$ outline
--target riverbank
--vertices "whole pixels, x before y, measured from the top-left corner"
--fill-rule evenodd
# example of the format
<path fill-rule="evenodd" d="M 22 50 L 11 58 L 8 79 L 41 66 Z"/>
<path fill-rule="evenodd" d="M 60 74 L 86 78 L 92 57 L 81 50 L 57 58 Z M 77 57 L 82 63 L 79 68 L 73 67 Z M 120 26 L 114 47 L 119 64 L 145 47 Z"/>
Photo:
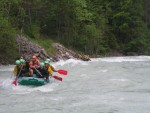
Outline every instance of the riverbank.
<path fill-rule="evenodd" d="M 74 51 L 67 48 L 63 45 L 59 43 L 54 42 L 49 39 L 43 39 L 36 41 L 38 40 L 32 40 L 21 35 L 17 35 L 16 37 L 17 49 L 18 52 L 14 55 L 10 57 L 9 55 L 0 55 L 0 64 L 4 64 L 5 65 L 10 64 L 14 64 L 14 61 L 20 57 L 21 55 L 25 60 L 29 61 L 32 56 L 34 55 L 38 56 L 39 59 L 44 60 L 47 58 L 49 58 L 52 60 L 50 61 L 56 62 L 60 60 L 66 60 L 72 58 L 84 60 L 80 58 L 79 59 L 79 54 L 75 52 Z M 141 53 L 130 52 L 124 53 L 120 51 L 113 51 L 106 54 L 96 55 L 91 55 L 88 57 L 94 57 L 94 58 L 98 57 L 102 57 L 119 56 L 133 56 L 144 55 Z"/>
<path fill-rule="evenodd" d="M 16 36 L 17 50 L 19 52 L 12 57 L 10 59 L 9 56 L 8 56 L 4 54 L 5 55 L 0 55 L 0 64 L 4 64 L 5 65 L 9 64 L 13 64 L 14 61 L 22 56 L 26 61 L 29 61 L 32 56 L 34 55 L 38 56 L 39 59 L 44 60 L 47 58 L 49 58 L 52 60 L 50 61 L 56 62 L 60 60 L 66 60 L 72 58 L 76 58 L 78 57 L 76 52 L 72 51 L 73 50 L 68 49 L 64 46 L 62 44 L 53 42 L 51 44 L 50 40 L 42 39 L 46 42 L 46 46 L 48 47 L 41 47 L 44 46 L 40 43 L 39 45 L 38 42 L 25 37 L 20 35 L 18 35 Z M 42 43 L 42 40 L 41 41 Z"/>

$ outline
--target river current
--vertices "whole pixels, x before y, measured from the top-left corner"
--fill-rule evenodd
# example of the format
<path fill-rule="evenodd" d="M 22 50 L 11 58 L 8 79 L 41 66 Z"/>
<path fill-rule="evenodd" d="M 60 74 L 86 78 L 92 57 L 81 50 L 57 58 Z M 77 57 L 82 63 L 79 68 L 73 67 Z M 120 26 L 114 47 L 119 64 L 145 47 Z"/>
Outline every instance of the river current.
<path fill-rule="evenodd" d="M 55 73 L 53 74 L 63 78 L 63 82 L 51 79 L 51 83 L 44 86 L 37 87 L 21 86 L 22 85 L 14 86 L 11 83 L 14 78 L 13 73 L 12 73 L 14 65 L 6 66 L 0 66 L 0 113 L 150 113 L 150 56 L 135 56 L 133 57 L 117 57 L 97 58 L 93 58 L 92 61 L 87 62 L 71 59 L 65 61 L 61 61 L 52 64 L 57 69 L 64 69 L 68 71 L 68 75 L 66 76 Z"/>

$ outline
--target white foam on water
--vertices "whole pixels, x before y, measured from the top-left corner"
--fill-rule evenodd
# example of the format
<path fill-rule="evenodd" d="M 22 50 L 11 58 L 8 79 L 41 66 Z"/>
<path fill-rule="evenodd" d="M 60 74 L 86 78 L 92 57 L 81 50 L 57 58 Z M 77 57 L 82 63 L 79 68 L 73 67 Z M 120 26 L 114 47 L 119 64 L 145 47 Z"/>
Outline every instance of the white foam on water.
<path fill-rule="evenodd" d="M 99 61 L 106 62 L 134 62 L 137 61 L 135 62 L 140 61 L 150 61 L 150 56 L 136 56 L 138 57 L 132 56 L 128 56 L 130 57 L 112 57 L 98 58 L 93 58 L 92 61 L 95 62 Z"/>
<path fill-rule="evenodd" d="M 144 59 L 142 58 L 146 59 L 150 59 L 150 56 L 137 56 L 137 58 L 139 58 Z"/>
<path fill-rule="evenodd" d="M 4 80 L 3 79 L 0 83 L 0 86 L 5 89 L 12 89 L 13 85 L 12 84 L 13 80 L 9 78 Z"/>
<path fill-rule="evenodd" d="M 130 80 L 127 79 L 109 79 L 112 81 L 118 81 L 125 82 Z"/>
<path fill-rule="evenodd" d="M 63 61 L 65 60 L 61 60 L 56 63 L 54 63 L 54 66 L 63 66 L 68 64 L 69 65 L 73 66 L 77 64 L 86 65 L 88 65 L 88 62 L 83 61 L 74 59 L 71 59 L 67 60 Z"/>
<path fill-rule="evenodd" d="M 106 68 L 105 70 L 100 70 L 104 73 L 108 71 Z"/>
<path fill-rule="evenodd" d="M 83 77 L 87 76 L 87 74 L 82 74 L 79 76 Z"/>
<path fill-rule="evenodd" d="M 13 90 L 15 91 L 15 95 L 16 93 L 19 94 L 31 93 L 36 91 L 45 92 L 50 92 L 54 90 L 59 84 L 57 83 L 52 83 L 42 86 L 35 87 L 29 86 L 22 86 L 20 85 L 13 87 Z"/>
<path fill-rule="evenodd" d="M 0 72 L 0 88 L 3 92 L 0 93 L 1 103 L 1 107 L 0 112 L 10 112 L 14 113 L 19 112 L 24 112 L 41 113 L 45 112 L 62 113 L 74 112 L 83 113 L 97 113 L 99 112 L 106 113 L 110 112 L 115 113 L 149 113 L 150 100 L 149 91 L 150 93 L 149 86 L 150 86 L 149 82 L 149 78 L 150 69 L 149 71 L 150 64 L 149 66 L 150 56 L 140 56 L 136 57 L 113 57 L 93 59 L 89 62 L 86 62 L 74 60 L 70 60 L 59 62 L 58 66 L 61 65 L 69 70 L 72 73 L 66 77 L 66 81 L 62 82 L 55 81 L 44 86 L 37 87 L 23 86 L 20 85 L 16 86 L 11 85 L 11 83 L 14 80 L 10 78 L 10 72 Z M 28 95 L 26 97 L 26 93 L 31 93 Z M 139 62 L 141 61 L 149 61 L 147 62 Z M 116 63 L 108 63 L 110 62 L 118 62 Z M 73 64 L 74 68 L 70 68 Z M 25 99 L 25 103 L 21 101 Z M 82 65 L 87 64 L 87 67 Z M 15 105 L 10 106 L 11 103 Z M 7 68 L 6 66 L 1 68 Z M 15 100 L 12 103 L 12 99 Z"/>
<path fill-rule="evenodd" d="M 37 91 L 44 92 L 52 92 L 55 88 L 56 90 L 56 88 L 59 84 L 59 82 L 55 81 L 50 81 L 52 82 L 45 85 L 36 87 L 29 86 L 25 86 L 19 85 L 18 86 L 13 88 L 13 90 L 17 91 L 22 93 L 23 92 L 29 93 Z"/>
<path fill-rule="evenodd" d="M 30 86 L 26 86 L 18 85 L 16 86 L 12 84 L 13 80 L 13 79 L 8 78 L 8 79 L 1 81 L 0 82 L 0 87 L 2 87 L 2 88 L 7 90 L 11 90 L 16 91 L 13 93 L 18 94 L 24 94 L 28 93 L 26 94 L 37 91 L 44 92 L 50 92 L 54 90 L 59 84 L 59 81 L 56 81 L 53 79 L 50 81 L 51 82 L 45 85 L 36 87 Z"/>
<path fill-rule="evenodd" d="M 10 68 L 3 68 L 5 69 L 1 68 L 0 67 L 0 71 L 3 71 L 1 72 L 6 71 L 13 71 L 14 68 L 12 67 Z"/>
<path fill-rule="evenodd" d="M 3 71 L 1 72 L 6 71 L 8 72 L 9 71 L 13 71 L 15 65 L 1 65 L 0 68 L 0 72 Z"/>

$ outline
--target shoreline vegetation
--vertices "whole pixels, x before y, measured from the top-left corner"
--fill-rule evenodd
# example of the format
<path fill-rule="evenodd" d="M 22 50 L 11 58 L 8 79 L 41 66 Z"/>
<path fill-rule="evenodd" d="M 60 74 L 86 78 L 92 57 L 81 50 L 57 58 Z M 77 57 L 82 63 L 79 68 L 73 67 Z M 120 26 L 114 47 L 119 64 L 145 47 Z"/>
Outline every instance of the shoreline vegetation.
<path fill-rule="evenodd" d="M 76 60 L 81 60 L 83 59 L 79 58 L 79 55 L 85 56 L 84 55 L 86 54 L 79 52 L 74 52 L 74 51 L 67 48 L 62 45 L 63 44 L 53 42 L 52 40 L 46 39 L 48 41 L 45 43 L 43 43 L 45 41 L 41 40 L 40 38 L 40 41 L 30 39 L 31 38 L 27 38 L 21 35 L 17 35 L 16 39 L 17 45 L 17 51 L 19 51 L 15 53 L 18 53 L 11 58 L 12 59 L 7 60 L 8 58 L 6 56 L 0 57 L 0 65 L 10 65 L 14 64 L 15 60 L 19 58 L 21 56 L 26 59 L 25 60 L 29 61 L 33 54 L 34 55 L 35 55 L 42 60 L 47 59 L 45 58 L 49 58 L 52 60 L 50 61 L 56 62 L 60 60 L 67 60 L 71 58 L 78 59 Z M 149 54 L 144 54 L 140 53 L 132 52 L 125 53 L 116 51 L 113 51 L 106 54 L 96 55 L 88 55 L 90 59 L 91 58 L 95 58 L 112 57 L 129 56 L 136 56 L 143 55 L 147 55 Z"/>
<path fill-rule="evenodd" d="M 140 0 L 137 2 L 134 0 L 124 0 L 120 1 L 116 0 L 64 0 L 57 1 L 41 0 L 32 0 L 28 1 L 22 0 L 1 0 L 0 3 L 0 64 L 13 64 L 16 58 L 24 55 L 29 57 L 32 54 L 42 54 L 41 57 L 51 57 L 53 61 L 57 61 L 60 59 L 68 59 L 71 57 L 76 58 L 78 54 L 88 55 L 91 57 L 118 56 L 150 55 L 150 0 Z M 17 37 L 19 36 L 25 38 L 22 41 L 18 42 Z"/>

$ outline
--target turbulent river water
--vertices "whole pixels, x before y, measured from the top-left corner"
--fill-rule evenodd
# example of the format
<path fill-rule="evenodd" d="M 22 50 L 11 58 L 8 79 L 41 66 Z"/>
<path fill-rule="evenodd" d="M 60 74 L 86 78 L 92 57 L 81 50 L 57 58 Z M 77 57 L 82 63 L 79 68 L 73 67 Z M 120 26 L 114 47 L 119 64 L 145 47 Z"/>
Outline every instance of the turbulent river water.
<path fill-rule="evenodd" d="M 62 82 L 55 80 L 51 80 L 51 83 L 44 86 L 37 87 L 33 87 L 21 86 L 20 85 L 16 86 L 10 85 L 14 78 L 12 72 L 14 65 L 6 66 L 0 66 L 0 113 L 150 113 L 150 56 L 136 56 L 134 57 L 113 57 L 92 59 L 92 61 L 88 62 L 70 59 L 71 60 L 56 62 L 58 63 L 52 64 L 58 69 L 64 69 L 68 71 L 68 76 L 64 76 L 57 73 L 53 74 L 63 78 Z"/>

